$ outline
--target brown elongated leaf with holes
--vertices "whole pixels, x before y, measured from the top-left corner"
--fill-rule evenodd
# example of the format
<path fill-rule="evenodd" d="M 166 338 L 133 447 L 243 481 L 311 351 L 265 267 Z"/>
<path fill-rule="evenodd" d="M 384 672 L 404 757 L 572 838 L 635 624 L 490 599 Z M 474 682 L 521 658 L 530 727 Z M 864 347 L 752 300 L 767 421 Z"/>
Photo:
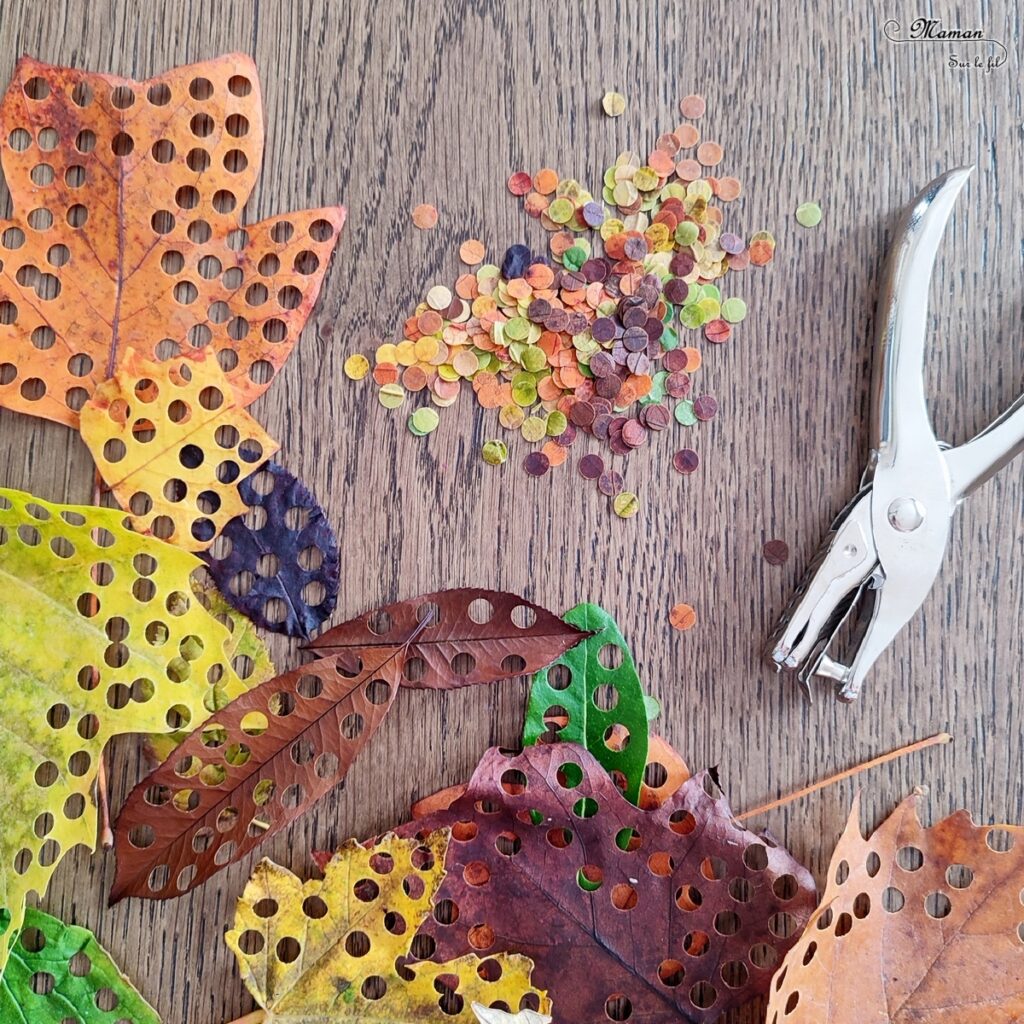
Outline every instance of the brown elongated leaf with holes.
<path fill-rule="evenodd" d="M 425 617 L 430 624 L 409 647 L 401 685 L 414 688 L 445 688 L 479 683 L 535 671 L 547 665 L 588 636 L 586 632 L 537 605 L 510 593 L 474 588 L 444 590 L 382 608 L 327 630 L 309 645 L 313 649 L 352 658 L 354 651 L 376 650 L 383 653 L 397 649 Z"/>
<path fill-rule="evenodd" d="M 241 212 L 256 181 L 263 156 L 263 114 L 256 66 L 245 54 L 232 54 L 173 70 L 143 82 L 46 64 L 28 57 L 20 59 L 0 108 L 0 161 L 13 201 L 16 218 L 0 226 L 0 405 L 76 427 L 80 410 L 99 384 L 114 374 L 130 344 L 150 358 L 163 358 L 194 347 L 211 347 L 244 406 L 261 394 L 287 359 L 313 306 L 346 214 L 341 206 L 302 211 L 242 227 Z"/>
<path fill-rule="evenodd" d="M 350 677 L 339 670 L 336 657 L 325 657 L 269 680 L 237 698 L 181 743 L 164 763 L 142 781 L 129 796 L 115 823 L 116 874 L 110 897 L 111 903 L 130 895 L 162 899 L 186 893 L 287 826 L 340 781 L 380 725 L 397 693 L 402 664 L 400 649 L 377 660 L 364 659 L 367 667 Z"/>
<path fill-rule="evenodd" d="M 399 687 L 407 682 L 408 659 L 419 649 L 445 653 L 457 665 L 458 644 L 487 630 L 468 620 L 471 603 L 485 593 L 498 621 L 512 622 L 512 610 L 520 606 L 540 620 L 551 614 L 508 593 L 469 590 L 427 595 L 389 606 L 394 642 L 372 646 L 350 646 L 267 681 L 236 698 L 187 739 L 131 793 L 116 822 L 117 872 L 110 900 L 132 895 L 163 899 L 188 891 L 286 826 L 341 780 L 392 706 Z M 503 636 L 507 629 L 493 625 L 490 632 L 502 635 L 490 645 L 475 643 L 481 655 L 468 679 L 453 670 L 432 685 L 452 687 L 489 682 L 515 673 L 503 665 L 509 651 L 517 652 L 529 666 L 555 657 L 571 635 L 565 629 L 553 634 L 530 635 L 516 645 Z M 340 628 L 352 634 L 379 622 L 371 612 Z"/>
<path fill-rule="evenodd" d="M 861 835 L 859 798 L 834 852 L 823 899 L 773 982 L 767 1020 L 772 1024 L 1007 1024 L 1024 1020 L 1024 827 L 977 826 L 966 811 L 958 812 L 926 829 L 917 816 L 917 796 L 910 796 L 868 839 Z"/>
<path fill-rule="evenodd" d="M 469 953 L 521 952 L 535 961 L 534 983 L 548 991 L 558 1022 L 588 1024 L 594 1021 L 709 1022 L 766 990 L 780 954 L 790 948 L 813 909 L 816 891 L 810 873 L 765 834 L 757 835 L 738 823 L 706 774 L 689 779 L 657 809 L 645 810 L 628 803 L 600 763 L 579 744 L 553 743 L 533 746 L 514 756 L 492 748 L 480 762 L 465 794 L 447 808 L 397 830 L 401 836 L 425 836 L 444 826 L 453 832 L 435 914 L 422 930 L 433 942 L 433 958 L 441 961 Z"/>

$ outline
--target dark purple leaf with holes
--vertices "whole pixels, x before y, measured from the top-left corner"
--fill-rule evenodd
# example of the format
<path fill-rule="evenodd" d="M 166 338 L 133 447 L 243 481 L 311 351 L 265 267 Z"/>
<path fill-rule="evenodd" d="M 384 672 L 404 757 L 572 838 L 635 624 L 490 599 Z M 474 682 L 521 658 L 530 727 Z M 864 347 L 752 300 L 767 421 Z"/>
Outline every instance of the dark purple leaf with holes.
<path fill-rule="evenodd" d="M 387 652 L 399 647 L 422 620 L 429 624 L 409 646 L 401 685 L 416 688 L 442 688 L 483 683 L 543 669 L 590 634 L 537 605 L 511 593 L 465 587 L 424 595 L 416 600 L 394 603 L 329 629 L 309 645 L 321 653 L 329 651 L 352 659 L 354 650 Z"/>
<path fill-rule="evenodd" d="M 408 684 L 408 660 L 420 650 L 430 653 L 433 670 L 446 675 L 430 678 L 432 687 L 449 688 L 494 680 L 550 662 L 580 631 L 512 594 L 468 589 L 421 596 L 387 607 L 388 643 L 346 647 L 258 685 L 212 715 L 130 794 L 115 824 L 117 870 L 111 900 L 130 895 L 164 899 L 190 890 L 288 825 L 341 780 L 391 708 L 400 684 Z M 370 613 L 338 628 L 352 634 L 383 626 L 380 613 Z M 481 637 L 472 648 L 480 656 L 460 676 L 459 647 Z M 518 653 L 528 668 L 507 669 L 508 656 Z M 546 633 L 548 619 L 562 628 Z"/>
<path fill-rule="evenodd" d="M 605 1020 L 666 1024 L 683 1019 L 703 1024 L 767 991 L 776 964 L 795 941 L 815 906 L 815 887 L 809 872 L 767 835 L 754 834 L 737 821 L 705 772 L 688 781 L 660 807 L 645 811 L 625 801 L 600 763 L 576 743 L 531 746 L 515 757 L 491 748 L 482 759 L 465 793 L 448 808 L 402 827 L 399 835 L 420 835 L 445 826 L 453 830 L 434 916 L 420 932 L 432 941 L 432 960 L 445 961 L 467 953 L 520 952 L 535 960 L 534 984 L 548 990 L 559 1024 L 585 1024 Z"/>
<path fill-rule="evenodd" d="M 279 464 L 268 462 L 256 474 L 239 484 L 239 492 L 250 512 L 227 523 L 212 549 L 202 554 L 217 585 L 231 605 L 267 630 L 308 638 L 334 612 L 339 588 L 339 554 L 336 536 L 322 509 L 304 484 Z"/>

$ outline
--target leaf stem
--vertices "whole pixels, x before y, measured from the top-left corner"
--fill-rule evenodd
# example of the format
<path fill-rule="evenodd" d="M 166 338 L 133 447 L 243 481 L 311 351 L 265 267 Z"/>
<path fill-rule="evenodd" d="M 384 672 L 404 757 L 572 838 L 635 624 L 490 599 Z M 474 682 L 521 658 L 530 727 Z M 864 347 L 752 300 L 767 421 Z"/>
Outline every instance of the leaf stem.
<path fill-rule="evenodd" d="M 261 1024 L 265 1019 L 265 1011 L 262 1009 L 257 1009 L 248 1014 L 227 1023 L 230 1024 Z"/>
<path fill-rule="evenodd" d="M 820 780 L 814 783 L 780 798 L 747 811 L 737 816 L 737 820 L 742 821 L 759 814 L 771 811 L 807 796 L 827 787 L 896 759 L 912 754 L 932 746 L 951 742 L 952 736 L 944 731 L 907 745 Z"/>
<path fill-rule="evenodd" d="M 114 838 L 110 821 L 108 789 L 104 755 L 105 751 L 101 749 L 98 759 L 98 772 L 96 782 L 96 796 L 99 813 L 99 833 L 100 843 L 103 849 L 109 849 L 114 846 Z M 103 481 L 97 468 L 94 472 L 92 496 L 92 505 L 99 507 L 102 495 Z"/>

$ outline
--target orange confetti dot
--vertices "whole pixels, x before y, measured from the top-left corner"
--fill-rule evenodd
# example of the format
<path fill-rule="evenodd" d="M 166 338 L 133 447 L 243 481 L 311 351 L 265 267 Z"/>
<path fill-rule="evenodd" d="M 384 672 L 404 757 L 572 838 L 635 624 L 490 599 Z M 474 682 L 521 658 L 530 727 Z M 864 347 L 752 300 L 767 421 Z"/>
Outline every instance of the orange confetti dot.
<path fill-rule="evenodd" d="M 438 219 L 438 211 L 432 204 L 419 204 L 412 210 L 412 219 L 413 223 L 417 228 L 425 230 L 432 229 L 436 226 Z"/>
<path fill-rule="evenodd" d="M 534 189 L 542 195 L 548 195 L 554 192 L 557 187 L 559 178 L 557 172 L 550 168 L 544 168 L 537 172 L 533 180 Z"/>
<path fill-rule="evenodd" d="M 681 124 L 676 129 L 674 134 L 679 144 L 680 148 L 691 148 L 699 142 L 700 138 L 700 133 L 696 126 L 688 124 Z"/>
<path fill-rule="evenodd" d="M 717 195 L 724 201 L 732 201 L 738 198 L 742 190 L 741 182 L 736 177 L 722 177 L 718 182 Z"/>
<path fill-rule="evenodd" d="M 685 118 L 695 119 L 702 117 L 706 110 L 706 102 L 703 96 L 692 94 L 683 98 L 680 102 L 680 111 Z"/>
<path fill-rule="evenodd" d="M 560 445 L 554 440 L 545 443 L 541 449 L 542 453 L 547 456 L 551 467 L 562 465 L 566 460 L 568 456 L 568 448 Z"/>
<path fill-rule="evenodd" d="M 470 266 L 476 265 L 482 262 L 486 251 L 483 243 L 476 239 L 468 239 L 461 244 L 459 251 L 460 259 L 466 264 Z"/>
<path fill-rule="evenodd" d="M 686 631 L 694 627 L 697 619 L 695 609 L 688 604 L 683 603 L 679 603 L 670 610 L 669 617 L 670 623 L 672 627 L 680 631 Z"/>
<path fill-rule="evenodd" d="M 697 150 L 697 159 L 700 164 L 708 167 L 715 166 L 720 163 L 723 157 L 723 149 L 717 142 L 707 141 L 700 144 Z"/>
<path fill-rule="evenodd" d="M 702 175 L 702 169 L 700 163 L 696 160 L 688 159 L 677 162 L 676 168 L 676 172 L 680 179 L 688 182 L 700 179 Z"/>

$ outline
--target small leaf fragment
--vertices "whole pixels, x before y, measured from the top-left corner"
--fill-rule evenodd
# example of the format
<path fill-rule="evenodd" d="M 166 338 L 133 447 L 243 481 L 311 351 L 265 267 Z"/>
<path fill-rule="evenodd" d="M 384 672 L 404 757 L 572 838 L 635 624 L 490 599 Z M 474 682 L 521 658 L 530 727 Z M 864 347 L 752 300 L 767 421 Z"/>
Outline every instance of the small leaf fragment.
<path fill-rule="evenodd" d="M 0 224 L 4 248 L 0 292 L 8 307 L 0 335 L 0 406 L 77 427 L 81 406 L 121 364 L 129 341 L 149 360 L 207 347 L 222 364 L 241 405 L 246 406 L 266 390 L 294 347 L 313 306 L 346 215 L 342 207 L 298 211 L 242 227 L 241 215 L 263 164 L 263 109 L 256 66 L 250 57 L 237 53 L 174 69 L 143 82 L 20 58 L 0 108 L 3 170 L 15 210 L 14 219 Z"/>
<path fill-rule="evenodd" d="M 234 928 L 226 934 L 226 943 L 236 955 L 245 984 L 273 1024 L 307 1024 L 312 1020 L 416 1022 L 444 1019 L 459 1024 L 475 1021 L 471 1003 L 518 1005 L 529 996 L 545 1011 L 549 1005 L 544 993 L 530 985 L 531 960 L 515 953 L 482 957 L 470 953 L 444 964 L 411 956 L 413 940 L 435 904 L 435 894 L 443 878 L 448 832 L 440 829 L 419 842 L 387 835 L 369 849 L 350 839 L 325 867 L 323 880 L 303 882 L 287 870 L 265 859 L 258 865 L 237 905 Z"/>
<path fill-rule="evenodd" d="M 42 894 L 58 862 L 78 844 L 95 848 L 98 815 L 92 793 L 106 740 L 122 733 L 168 731 L 189 721 L 196 726 L 208 716 L 206 701 L 218 689 L 233 698 L 244 688 L 230 664 L 230 634 L 191 593 L 191 574 L 203 565 L 191 553 L 125 529 L 123 513 L 113 510 L 51 503 L 19 491 L 4 489 L 0 491 L 0 671 L 9 740 L 0 749 L 0 862 L 15 869 L 0 871 L 0 900 L 8 941 L 0 941 L 0 969 L 5 961 L 9 942 L 21 924 L 25 894 L 32 890 Z"/>
<path fill-rule="evenodd" d="M 707 1024 L 767 990 L 775 966 L 811 913 L 816 896 L 811 874 L 767 836 L 755 834 L 736 822 L 724 798 L 708 795 L 711 784 L 704 773 L 687 781 L 658 808 L 646 811 L 627 803 L 599 762 L 579 744 L 555 743 L 528 747 L 513 757 L 494 747 L 484 755 L 466 791 L 451 806 L 398 829 L 399 836 L 424 838 L 440 828 L 451 828 L 452 836 L 438 898 L 448 908 L 444 918 L 425 921 L 422 932 L 435 941 L 437 960 L 473 953 L 492 956 L 512 949 L 534 959 L 534 983 L 547 989 L 559 1023 L 588 1024 L 612 1014 L 658 1024 L 687 1020 Z"/>
<path fill-rule="evenodd" d="M 402 685 L 414 688 L 446 688 L 494 681 L 531 672 L 547 665 L 587 636 L 585 630 L 514 594 L 477 588 L 464 588 L 436 592 L 381 608 L 335 627 L 315 639 L 310 648 L 341 653 L 350 648 L 389 650 L 397 647 L 424 618 L 429 625 L 409 647 Z"/>

